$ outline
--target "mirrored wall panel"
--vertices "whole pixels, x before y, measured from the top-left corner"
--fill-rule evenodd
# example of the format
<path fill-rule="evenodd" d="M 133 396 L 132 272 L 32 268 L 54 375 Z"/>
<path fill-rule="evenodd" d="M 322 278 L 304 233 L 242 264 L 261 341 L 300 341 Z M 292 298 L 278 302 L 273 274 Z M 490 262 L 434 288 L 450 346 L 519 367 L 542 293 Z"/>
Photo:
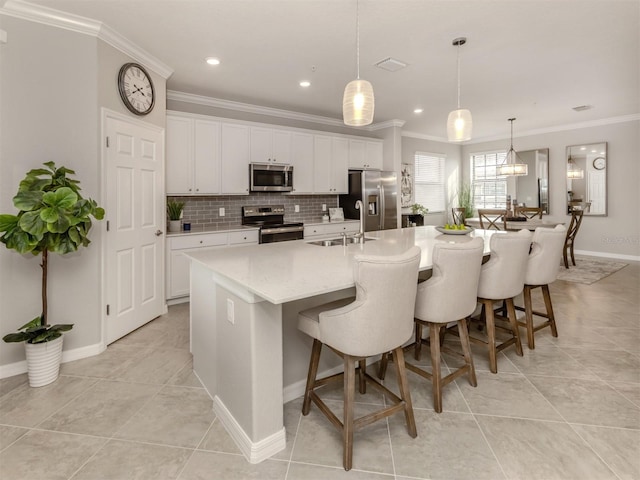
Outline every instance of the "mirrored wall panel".
<path fill-rule="evenodd" d="M 582 209 L 585 215 L 602 216 L 607 216 L 607 181 L 608 161 L 607 142 L 569 146 L 566 153 L 567 171 L 567 215 L 574 209 Z"/>
<path fill-rule="evenodd" d="M 524 176 L 515 176 L 507 178 L 507 194 L 510 195 L 515 204 L 519 206 L 534 207 L 538 207 L 542 208 L 544 214 L 549 214 L 549 148 L 540 149 L 517 152 L 519 162 L 528 164 L 528 174 Z"/>

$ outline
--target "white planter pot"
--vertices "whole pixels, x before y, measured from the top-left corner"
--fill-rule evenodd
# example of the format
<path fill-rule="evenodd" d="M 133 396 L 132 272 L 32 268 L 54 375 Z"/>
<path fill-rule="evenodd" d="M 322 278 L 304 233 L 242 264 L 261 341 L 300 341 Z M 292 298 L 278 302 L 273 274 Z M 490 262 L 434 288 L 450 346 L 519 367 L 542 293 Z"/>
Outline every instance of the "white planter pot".
<path fill-rule="evenodd" d="M 169 231 L 172 232 L 180 232 L 181 230 L 181 221 L 179 220 L 170 220 L 169 223 Z"/>
<path fill-rule="evenodd" d="M 38 387 L 47 385 L 53 382 L 58 378 L 62 355 L 63 339 L 63 335 L 52 341 L 35 344 L 25 343 L 25 347 L 28 372 L 29 385 L 32 387 Z"/>

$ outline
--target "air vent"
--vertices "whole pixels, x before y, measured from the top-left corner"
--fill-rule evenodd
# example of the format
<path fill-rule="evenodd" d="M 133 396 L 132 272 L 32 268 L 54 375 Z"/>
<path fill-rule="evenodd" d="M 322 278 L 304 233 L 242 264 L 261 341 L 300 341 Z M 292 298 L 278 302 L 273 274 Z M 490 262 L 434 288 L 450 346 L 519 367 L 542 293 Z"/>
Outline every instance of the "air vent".
<path fill-rule="evenodd" d="M 395 72 L 404 68 L 409 64 L 407 64 L 391 57 L 388 57 L 376 63 L 375 62 L 375 66 L 380 68 L 391 72 Z"/>
<path fill-rule="evenodd" d="M 594 107 L 591 105 L 581 105 L 572 108 L 574 111 L 579 112 L 591 109 Z"/>

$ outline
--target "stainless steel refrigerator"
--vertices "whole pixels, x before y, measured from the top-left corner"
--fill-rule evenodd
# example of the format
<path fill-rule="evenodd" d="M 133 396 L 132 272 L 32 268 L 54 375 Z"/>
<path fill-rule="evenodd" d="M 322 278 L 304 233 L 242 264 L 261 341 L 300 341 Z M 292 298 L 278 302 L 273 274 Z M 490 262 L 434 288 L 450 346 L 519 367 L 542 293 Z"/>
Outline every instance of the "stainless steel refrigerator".
<path fill-rule="evenodd" d="M 349 194 L 339 195 L 339 206 L 343 208 L 345 219 L 359 219 L 360 212 L 355 207 L 356 200 L 361 200 L 365 207 L 365 231 L 371 231 L 398 228 L 397 219 L 397 205 L 398 189 L 396 172 L 387 171 L 361 171 L 351 170 L 349 174 Z"/>

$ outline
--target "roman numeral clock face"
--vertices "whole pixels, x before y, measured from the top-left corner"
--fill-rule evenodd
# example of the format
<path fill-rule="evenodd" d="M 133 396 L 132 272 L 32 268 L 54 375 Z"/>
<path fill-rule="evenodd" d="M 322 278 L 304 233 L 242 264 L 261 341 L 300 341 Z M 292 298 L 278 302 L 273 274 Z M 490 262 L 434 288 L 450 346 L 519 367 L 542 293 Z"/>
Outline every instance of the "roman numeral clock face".
<path fill-rule="evenodd" d="M 153 84 L 149 75 L 143 67 L 138 64 L 132 63 L 127 63 L 121 67 L 118 78 L 118 86 L 120 95 L 126 107 L 133 113 L 137 115 L 146 115 L 153 109 L 155 100 L 155 94 Z"/>

